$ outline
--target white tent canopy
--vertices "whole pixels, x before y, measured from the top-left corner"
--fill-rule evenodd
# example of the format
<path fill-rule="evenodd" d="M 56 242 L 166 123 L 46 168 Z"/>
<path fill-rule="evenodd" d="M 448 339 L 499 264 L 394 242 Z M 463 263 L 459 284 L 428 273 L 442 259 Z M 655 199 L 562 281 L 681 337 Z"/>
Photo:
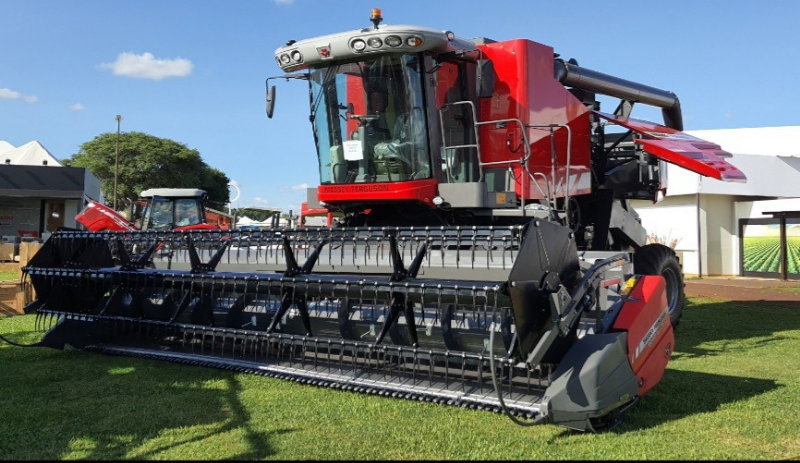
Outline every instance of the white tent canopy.
<path fill-rule="evenodd" d="M 37 141 L 32 141 L 21 146 L 15 148 L 9 143 L 4 141 L 0 141 L 0 164 L 23 165 L 36 165 L 63 166 L 52 154 Z M 11 147 L 11 149 L 6 148 Z"/>
<path fill-rule="evenodd" d="M 8 151 L 15 149 L 15 147 L 11 144 L 5 141 L 1 140 L 0 141 L 0 154 L 2 154 Z"/>

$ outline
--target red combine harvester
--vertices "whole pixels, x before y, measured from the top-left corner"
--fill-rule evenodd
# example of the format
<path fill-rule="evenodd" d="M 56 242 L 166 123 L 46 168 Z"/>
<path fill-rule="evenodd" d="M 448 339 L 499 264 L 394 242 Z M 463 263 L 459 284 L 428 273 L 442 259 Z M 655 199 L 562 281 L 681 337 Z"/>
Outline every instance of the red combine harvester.
<path fill-rule="evenodd" d="M 722 181 L 746 181 L 721 147 L 682 133 L 681 104 L 673 93 L 597 72 L 560 58 L 551 47 L 528 40 L 462 39 L 451 32 L 420 27 L 383 25 L 379 9 L 372 12 L 372 26 L 286 43 L 274 55 L 284 74 L 273 79 L 297 79 L 309 85 L 311 122 L 319 161 L 320 186 L 308 201 L 340 216 L 339 226 L 253 231 L 54 233 L 26 268 L 39 298 L 27 308 L 52 322 L 40 345 L 157 359 L 262 374 L 319 386 L 504 413 L 520 425 L 551 423 L 579 430 L 609 429 L 661 379 L 675 347 L 674 331 L 683 310 L 683 278 L 680 263 L 670 247 L 649 243 L 630 199 L 659 200 L 665 192 L 667 162 Z M 663 125 L 629 117 L 635 104 L 662 108 Z M 613 111 L 601 111 L 598 94 L 620 99 Z M 274 115 L 275 89 L 267 80 L 267 116 Z M 152 254 L 161 243 L 173 250 L 168 261 Z M 128 242 L 147 244 L 137 256 Z"/>
<path fill-rule="evenodd" d="M 100 231 L 171 230 L 181 231 L 196 230 L 211 230 L 220 228 L 218 225 L 207 223 L 204 205 L 207 196 L 205 191 L 196 189 L 159 188 L 145 190 L 139 195 L 143 200 L 142 209 L 135 211 L 132 215 L 136 223 L 130 221 L 111 208 L 93 200 L 76 216 L 76 220 L 91 231 Z"/>

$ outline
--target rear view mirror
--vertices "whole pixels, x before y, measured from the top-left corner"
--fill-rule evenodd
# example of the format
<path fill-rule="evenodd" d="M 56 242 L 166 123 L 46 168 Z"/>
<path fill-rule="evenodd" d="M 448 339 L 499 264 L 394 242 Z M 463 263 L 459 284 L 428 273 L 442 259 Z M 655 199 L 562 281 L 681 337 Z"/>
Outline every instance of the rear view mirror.
<path fill-rule="evenodd" d="M 274 110 L 276 92 L 276 88 L 274 85 L 269 87 L 268 88 L 266 100 L 266 111 L 268 118 L 272 118 Z"/>
<path fill-rule="evenodd" d="M 280 76 L 276 76 L 267 78 L 265 84 L 267 88 L 266 103 L 266 111 L 268 118 L 272 118 L 274 112 L 276 91 L 276 86 L 269 86 L 269 81 L 272 79 L 282 78 L 287 80 L 291 79 L 308 80 L 310 79 L 310 74 L 306 73 L 304 74 L 289 74 Z"/>

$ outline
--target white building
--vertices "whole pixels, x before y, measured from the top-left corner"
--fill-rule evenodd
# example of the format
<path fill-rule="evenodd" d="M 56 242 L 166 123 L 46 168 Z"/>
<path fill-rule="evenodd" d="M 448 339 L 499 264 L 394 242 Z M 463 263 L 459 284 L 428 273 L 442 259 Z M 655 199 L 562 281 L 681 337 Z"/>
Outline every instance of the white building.
<path fill-rule="evenodd" d="M 800 126 L 687 131 L 691 135 L 720 145 L 722 149 L 734 155 L 726 160 L 747 175 L 747 183 L 729 183 L 701 176 L 675 165 L 668 165 L 667 197 L 655 205 L 644 200 L 632 202 L 650 236 L 656 237 L 662 242 L 676 241 L 675 250 L 682 255 L 684 272 L 688 275 L 743 275 L 777 277 L 783 276 L 780 268 L 774 266 L 755 271 L 755 255 L 748 257 L 752 252 L 743 250 L 743 237 L 772 236 L 778 243 L 781 225 L 789 236 L 789 248 L 800 227 Z M 800 252 L 789 249 L 786 258 L 788 278 L 800 278 Z M 773 251 L 770 257 L 777 262 L 779 252 Z M 774 218 L 772 212 L 779 212 L 784 219 Z M 743 253 L 747 264 L 743 266 Z"/>

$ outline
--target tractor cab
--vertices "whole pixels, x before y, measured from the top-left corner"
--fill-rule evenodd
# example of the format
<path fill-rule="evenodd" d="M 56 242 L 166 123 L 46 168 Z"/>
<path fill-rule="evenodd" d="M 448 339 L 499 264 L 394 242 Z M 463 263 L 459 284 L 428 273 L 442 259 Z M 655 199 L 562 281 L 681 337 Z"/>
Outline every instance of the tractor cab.
<path fill-rule="evenodd" d="M 136 227 L 142 230 L 153 230 L 157 231 L 174 229 L 181 230 L 201 229 L 214 228 L 213 225 L 207 224 L 205 220 L 204 202 L 207 196 L 205 191 L 198 189 L 172 189 L 160 188 L 144 190 L 140 195 L 145 205 L 133 213 Z"/>

